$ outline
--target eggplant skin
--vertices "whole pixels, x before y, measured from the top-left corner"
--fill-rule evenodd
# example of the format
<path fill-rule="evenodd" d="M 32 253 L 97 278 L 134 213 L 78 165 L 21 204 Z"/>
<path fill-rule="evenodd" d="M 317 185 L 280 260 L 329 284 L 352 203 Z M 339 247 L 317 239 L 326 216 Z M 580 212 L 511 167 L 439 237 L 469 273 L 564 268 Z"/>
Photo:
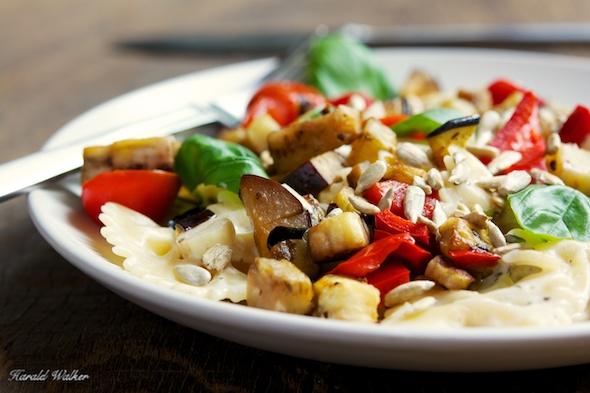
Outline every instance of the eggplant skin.
<path fill-rule="evenodd" d="M 174 229 L 181 231 L 186 231 L 197 226 L 211 218 L 215 217 L 215 213 L 209 209 L 195 208 L 187 211 L 173 218 L 168 222 L 168 226 Z"/>
<path fill-rule="evenodd" d="M 345 158 L 333 151 L 329 151 L 312 158 L 290 173 L 281 180 L 290 186 L 296 191 L 302 195 L 310 194 L 316 196 L 331 184 L 342 172 L 345 167 Z"/>
<path fill-rule="evenodd" d="M 468 126 L 473 126 L 479 124 L 480 117 L 479 113 L 474 115 L 468 116 L 455 119 L 448 121 L 428 134 L 427 138 L 435 137 L 450 130 Z"/>
<path fill-rule="evenodd" d="M 306 232 L 307 232 L 308 228 L 295 228 L 283 226 L 277 226 L 270 231 L 267 241 L 267 246 L 270 250 L 275 244 L 285 240 L 298 239 L 302 239 Z"/>
<path fill-rule="evenodd" d="M 243 203 L 253 227 L 255 243 L 260 256 L 267 256 L 269 249 L 267 245 L 269 235 L 274 228 L 278 226 L 297 228 L 303 228 L 310 227 L 312 222 L 310 212 L 306 210 L 300 200 L 282 185 L 276 181 L 253 175 L 244 175 L 241 180 L 239 196 Z"/>

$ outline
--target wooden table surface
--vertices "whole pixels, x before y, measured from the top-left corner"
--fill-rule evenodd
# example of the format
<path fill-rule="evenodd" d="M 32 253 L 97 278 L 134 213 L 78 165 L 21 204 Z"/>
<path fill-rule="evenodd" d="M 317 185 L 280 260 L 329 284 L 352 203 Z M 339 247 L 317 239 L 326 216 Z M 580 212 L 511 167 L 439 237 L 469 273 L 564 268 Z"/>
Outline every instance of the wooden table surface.
<path fill-rule="evenodd" d="M 239 345 L 192 330 L 151 313 L 110 292 L 72 266 L 43 240 L 28 215 L 25 195 L 0 204 L 0 392 L 177 392 L 190 390 L 208 392 L 332 392 L 421 391 L 455 392 L 488 391 L 513 392 L 590 392 L 590 364 L 553 369 L 515 372 L 458 374 L 369 369 L 295 358 Z M 348 22 L 401 25 L 407 24 L 496 23 L 590 21 L 590 2 L 567 0 L 432 1 L 426 0 L 370 1 L 306 0 L 302 1 L 240 0 L 201 1 L 111 0 L 94 1 L 62 0 L 0 0 L 0 162 L 4 162 L 35 151 L 60 127 L 86 110 L 128 91 L 178 75 L 254 58 L 255 54 L 197 55 L 159 55 L 117 50 L 113 44 L 119 39 L 158 34 L 187 33 L 201 34 L 309 31 L 319 23 L 335 26 Z M 11 371 L 20 369 L 32 374 L 46 370 L 75 370 L 89 377 L 82 381 L 11 381 Z M 518 48 L 590 57 L 590 46 L 537 46 Z"/>

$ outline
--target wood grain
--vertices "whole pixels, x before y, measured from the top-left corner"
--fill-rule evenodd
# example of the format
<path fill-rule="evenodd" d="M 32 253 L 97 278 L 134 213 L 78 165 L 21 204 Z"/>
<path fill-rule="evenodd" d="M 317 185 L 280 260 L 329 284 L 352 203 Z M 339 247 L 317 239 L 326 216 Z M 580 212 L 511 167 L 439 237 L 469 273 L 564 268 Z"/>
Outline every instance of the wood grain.
<path fill-rule="evenodd" d="M 68 263 L 41 237 L 28 215 L 25 196 L 0 204 L 0 392 L 167 392 L 192 391 L 211 392 L 325 392 L 422 391 L 457 392 L 488 391 L 515 392 L 590 392 L 590 364 L 548 370 L 486 374 L 421 373 L 353 367 L 296 358 L 246 347 L 191 330 L 146 311 L 108 291 Z M 245 60 L 249 56 L 158 56 L 117 50 L 113 44 L 117 39 L 156 34 L 308 31 L 320 23 L 335 26 L 348 22 L 391 24 L 505 23 L 551 21 L 589 21 L 590 3 L 574 0 L 432 1 L 311 1 L 231 0 L 197 2 L 142 0 L 81 2 L 76 0 L 5 0 L 0 5 L 0 161 L 6 161 L 37 150 L 59 128 L 83 112 L 128 91 L 189 72 Z M 50 381 L 28 382 L 10 381 L 10 371 L 24 369 L 30 373 L 46 370 L 78 370 L 90 378 L 79 382 Z M 590 57 L 589 47 L 539 47 L 530 49 Z"/>

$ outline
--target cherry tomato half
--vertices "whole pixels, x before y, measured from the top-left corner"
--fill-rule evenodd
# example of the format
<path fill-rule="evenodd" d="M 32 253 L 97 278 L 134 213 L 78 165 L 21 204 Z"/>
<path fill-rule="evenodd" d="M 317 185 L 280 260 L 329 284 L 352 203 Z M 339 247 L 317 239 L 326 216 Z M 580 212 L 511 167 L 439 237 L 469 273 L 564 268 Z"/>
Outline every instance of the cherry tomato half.
<path fill-rule="evenodd" d="M 139 212 L 156 221 L 161 219 L 174 201 L 181 186 L 181 181 L 176 173 L 157 170 L 116 170 L 100 174 L 86 181 L 82 186 L 82 193 L 81 198 L 83 206 L 89 216 L 102 227 L 102 223 L 98 219 L 102 205 L 108 202 L 115 202 Z"/>
<path fill-rule="evenodd" d="M 262 86 L 254 95 L 249 102 L 243 124 L 246 127 L 254 120 L 268 113 L 280 126 L 286 126 L 307 110 L 316 107 L 325 105 L 327 101 L 323 94 L 313 87 L 305 84 L 293 81 L 279 81 L 275 82 L 270 82 Z"/>

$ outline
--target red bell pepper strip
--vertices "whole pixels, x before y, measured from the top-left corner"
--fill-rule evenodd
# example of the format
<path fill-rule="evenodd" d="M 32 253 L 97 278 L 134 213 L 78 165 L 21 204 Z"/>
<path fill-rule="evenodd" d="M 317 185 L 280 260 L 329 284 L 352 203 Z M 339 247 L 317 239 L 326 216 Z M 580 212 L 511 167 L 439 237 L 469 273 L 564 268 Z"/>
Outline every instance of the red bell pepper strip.
<path fill-rule="evenodd" d="M 377 205 L 381 199 L 387 192 L 390 188 L 394 188 L 394 196 L 390 210 L 395 214 L 401 217 L 404 217 L 404 207 L 405 191 L 409 185 L 405 183 L 392 179 L 378 182 L 366 191 L 363 196 L 373 204 Z M 432 215 L 438 195 L 436 191 L 429 195 L 427 195 L 425 199 L 425 205 L 422 214 L 431 220 Z"/>
<path fill-rule="evenodd" d="M 427 264 L 432 258 L 432 253 L 421 247 L 417 244 L 407 243 L 403 243 L 395 252 L 395 256 L 401 258 L 405 266 L 412 272 L 419 275 L 424 274 Z M 392 234 L 378 229 L 374 229 L 374 241 L 376 241 Z"/>
<path fill-rule="evenodd" d="M 404 243 L 414 243 L 414 239 L 408 234 L 391 235 L 371 243 L 354 254 L 348 259 L 342 262 L 327 274 L 337 274 L 357 278 L 361 278 L 376 270 L 381 266 L 388 256 L 394 252 Z"/>
<path fill-rule="evenodd" d="M 393 234 L 407 233 L 413 237 L 416 241 L 418 243 L 424 246 L 428 247 L 430 242 L 430 233 L 428 228 L 425 224 L 415 223 L 412 222 L 395 214 L 389 210 L 383 210 L 375 215 L 375 228 Z"/>
<path fill-rule="evenodd" d="M 81 201 L 86 212 L 98 225 L 103 225 L 98 219 L 102 205 L 109 201 L 118 203 L 141 213 L 156 221 L 160 220 L 172 205 L 181 186 L 181 182 L 178 174 L 157 170 L 116 170 L 99 174 L 83 183 L 82 188 Z"/>
<path fill-rule="evenodd" d="M 581 147 L 590 134 L 590 112 L 585 106 L 578 105 L 569 116 L 560 129 L 559 133 L 562 142 L 569 143 L 574 143 Z"/>
<path fill-rule="evenodd" d="M 451 250 L 448 252 L 449 256 L 453 261 L 455 265 L 462 268 L 489 267 L 494 267 L 501 258 L 501 256 L 484 250 L 476 250 L 472 249 L 470 250 Z"/>
<path fill-rule="evenodd" d="M 322 106 L 327 104 L 327 100 L 324 95 L 313 87 L 305 84 L 293 81 L 277 81 L 265 84 L 255 93 L 248 104 L 245 117 L 243 123 L 244 127 L 248 127 L 254 120 L 266 114 L 268 114 L 283 127 L 289 124 L 305 111 L 314 107 Z"/>
<path fill-rule="evenodd" d="M 501 151 L 512 150 L 522 153 L 522 159 L 516 164 L 506 170 L 505 173 L 519 169 L 528 170 L 533 167 L 537 166 L 543 161 L 546 148 L 545 140 L 541 134 L 541 130 L 538 111 L 538 101 L 535 95 L 528 91 L 516 108 L 514 114 L 498 132 L 494 138 L 489 144 L 497 148 Z"/>
<path fill-rule="evenodd" d="M 380 292 L 382 300 L 389 291 L 400 285 L 410 281 L 410 272 L 401 261 L 389 258 L 383 263 L 379 269 L 369 274 L 365 277 L 368 283 L 376 287 Z"/>

